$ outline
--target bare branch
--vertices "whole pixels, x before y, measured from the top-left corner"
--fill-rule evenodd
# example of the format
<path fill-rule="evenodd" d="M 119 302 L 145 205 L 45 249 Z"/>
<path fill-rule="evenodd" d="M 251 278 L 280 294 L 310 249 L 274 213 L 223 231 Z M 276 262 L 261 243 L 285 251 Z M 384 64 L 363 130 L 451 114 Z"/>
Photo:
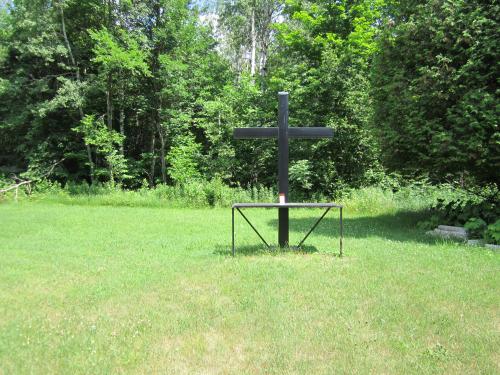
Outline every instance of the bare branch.
<path fill-rule="evenodd" d="M 34 182 L 34 179 L 27 180 L 23 180 L 16 175 L 14 174 L 13 173 L 12 178 L 16 183 L 6 188 L 2 189 L 0 189 L 0 194 L 4 194 L 9 191 L 15 189 L 16 189 L 16 196 L 17 194 L 17 189 L 22 186 L 24 185 L 28 185 Z M 64 158 L 63 158 L 58 161 L 52 164 L 48 171 L 39 178 L 43 178 L 47 177 L 52 174 L 56 166 L 58 165 L 66 159 Z"/>
<path fill-rule="evenodd" d="M 23 185 L 28 184 L 29 184 L 34 181 L 30 180 L 26 180 L 21 182 L 10 186 L 10 187 L 3 189 L 0 190 L 0 193 L 5 193 L 11 190 L 16 189 Z"/>

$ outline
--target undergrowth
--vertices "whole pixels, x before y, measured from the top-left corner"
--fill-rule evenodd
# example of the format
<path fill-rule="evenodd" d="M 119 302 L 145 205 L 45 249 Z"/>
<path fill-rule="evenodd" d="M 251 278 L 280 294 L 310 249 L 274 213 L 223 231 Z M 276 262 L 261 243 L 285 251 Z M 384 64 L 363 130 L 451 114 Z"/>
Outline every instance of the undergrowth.
<path fill-rule="evenodd" d="M 277 202 L 277 193 L 275 189 L 262 186 L 256 186 L 247 188 L 226 186 L 222 181 L 215 179 L 211 181 L 192 181 L 183 185 L 159 185 L 151 189 L 145 184 L 139 190 L 126 190 L 117 185 L 101 184 L 92 185 L 68 183 L 64 187 L 55 182 L 47 181 L 40 181 L 31 192 L 20 190 L 18 200 L 40 201 L 64 204 L 145 207 L 227 207 L 236 202 Z M 291 194 L 291 201 L 313 201 L 318 202 L 335 201 L 344 205 L 349 211 L 375 215 L 383 213 L 402 211 L 427 211 L 437 200 L 463 196 L 464 192 L 450 185 L 445 184 L 436 186 L 424 183 L 413 183 L 406 186 L 400 186 L 396 189 L 378 186 L 367 187 L 356 189 L 348 189 L 331 193 L 336 199 L 329 197 L 318 195 L 308 199 Z M 7 201 L 14 199 L 14 192 L 0 196 L 0 200 Z"/>

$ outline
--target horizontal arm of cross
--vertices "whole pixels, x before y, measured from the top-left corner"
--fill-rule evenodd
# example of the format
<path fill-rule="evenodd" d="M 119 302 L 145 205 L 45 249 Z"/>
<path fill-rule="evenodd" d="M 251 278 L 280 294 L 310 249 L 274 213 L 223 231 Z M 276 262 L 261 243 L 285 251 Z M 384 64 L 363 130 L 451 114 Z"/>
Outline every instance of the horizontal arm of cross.
<path fill-rule="evenodd" d="M 292 127 L 288 129 L 288 137 L 291 138 L 313 139 L 320 138 L 333 138 L 333 129 L 325 127 Z M 269 138 L 278 138 L 278 127 L 272 127 L 268 128 L 234 128 L 234 139 L 246 139 Z"/>

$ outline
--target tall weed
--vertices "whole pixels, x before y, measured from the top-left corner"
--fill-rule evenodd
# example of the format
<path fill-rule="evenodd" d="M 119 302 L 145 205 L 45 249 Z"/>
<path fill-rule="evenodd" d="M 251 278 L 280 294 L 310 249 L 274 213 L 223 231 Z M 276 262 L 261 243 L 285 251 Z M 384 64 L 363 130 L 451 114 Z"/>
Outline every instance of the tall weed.
<path fill-rule="evenodd" d="M 21 193 L 19 199 L 54 202 L 67 204 L 120 206 L 169 207 L 228 207 L 237 202 L 277 202 L 277 194 L 274 189 L 261 186 L 254 186 L 246 188 L 226 186 L 221 179 L 214 179 L 210 181 L 193 180 L 181 185 L 159 185 L 154 188 L 149 188 L 145 182 L 138 190 L 126 190 L 117 185 L 105 184 L 96 184 L 92 185 L 68 183 L 63 187 L 57 183 L 45 181 L 38 183 L 31 194 Z M 400 211 L 418 211 L 427 210 L 440 199 L 454 200 L 467 194 L 463 191 L 450 185 L 431 185 L 425 182 L 418 182 L 406 186 L 390 187 L 373 186 L 339 192 L 335 195 L 340 197 L 339 201 L 351 212 L 375 215 Z M 327 197 L 313 193 L 311 201 L 321 202 L 332 201 Z M 4 195 L 2 200 L 10 200 L 12 196 Z M 292 194 L 292 201 L 303 201 L 296 197 Z"/>

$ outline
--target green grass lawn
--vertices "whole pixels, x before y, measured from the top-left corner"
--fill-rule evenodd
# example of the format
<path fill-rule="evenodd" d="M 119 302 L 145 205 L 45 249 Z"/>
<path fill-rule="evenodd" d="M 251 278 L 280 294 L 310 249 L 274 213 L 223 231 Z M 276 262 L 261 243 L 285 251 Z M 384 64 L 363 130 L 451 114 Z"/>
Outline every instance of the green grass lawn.
<path fill-rule="evenodd" d="M 280 373 L 447 373 L 500 373 L 500 255 L 484 248 L 474 248 L 455 243 L 428 239 L 416 228 L 414 215 L 401 213 L 376 216 L 350 215 L 348 206 L 345 215 L 345 258 L 333 256 L 338 250 L 337 213 L 333 211 L 308 240 L 307 252 L 282 252 L 278 254 L 263 251 L 256 236 L 241 218 L 237 217 L 237 243 L 240 251 L 235 258 L 230 256 L 231 209 L 188 209 L 103 207 L 77 206 L 35 203 L 0 204 L 0 373 L 76 373 L 93 374 L 115 372 L 138 373 Z M 276 242 L 276 211 L 252 210 L 247 214 L 268 239 Z M 291 240 L 297 242 L 320 211 L 295 210 L 291 212 Z"/>

